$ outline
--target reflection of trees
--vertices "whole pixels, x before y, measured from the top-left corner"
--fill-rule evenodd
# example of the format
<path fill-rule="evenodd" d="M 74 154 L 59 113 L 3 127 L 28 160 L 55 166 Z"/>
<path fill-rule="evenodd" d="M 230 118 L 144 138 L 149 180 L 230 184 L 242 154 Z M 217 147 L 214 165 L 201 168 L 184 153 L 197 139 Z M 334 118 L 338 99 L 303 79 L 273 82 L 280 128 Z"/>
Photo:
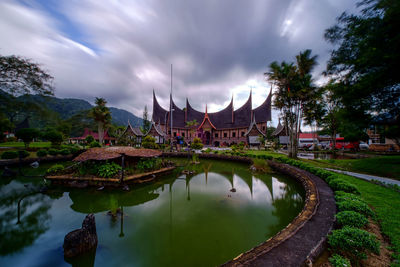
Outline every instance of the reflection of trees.
<path fill-rule="evenodd" d="M 32 190 L 21 187 L 7 190 L 7 187 L 3 187 L 0 193 L 0 215 L 1 219 L 0 228 L 0 255 L 5 255 L 16 252 L 31 244 L 42 234 L 49 228 L 47 223 L 51 216 L 47 213 L 51 206 L 49 199 L 45 196 Z M 21 220 L 17 220 L 19 216 Z"/>
<path fill-rule="evenodd" d="M 299 186 L 296 184 L 286 184 L 288 183 L 282 185 L 281 189 L 283 192 L 280 196 L 273 199 L 272 205 L 276 209 L 271 213 L 279 220 L 276 224 L 268 227 L 268 231 L 269 235 L 274 234 L 280 231 L 284 227 L 289 224 L 292 219 L 302 210 L 304 204 L 304 200 L 302 196 L 298 193 L 299 191 Z"/>

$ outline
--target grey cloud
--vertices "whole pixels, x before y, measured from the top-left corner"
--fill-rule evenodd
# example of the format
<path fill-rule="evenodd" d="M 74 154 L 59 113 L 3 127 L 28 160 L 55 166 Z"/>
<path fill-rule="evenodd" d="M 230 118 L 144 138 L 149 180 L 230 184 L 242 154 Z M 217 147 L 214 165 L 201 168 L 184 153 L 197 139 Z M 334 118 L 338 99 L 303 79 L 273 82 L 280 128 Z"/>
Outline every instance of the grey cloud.
<path fill-rule="evenodd" d="M 51 22 L 57 17 L 47 18 L 44 11 L 37 8 L 26 8 L 17 31 L 15 29 L 16 21 L 0 19 L 0 28 L 11 38 L 9 42 L 0 40 L 0 46 L 7 53 L 15 53 L 30 57 L 49 66 L 56 79 L 57 89 L 56 94 L 63 97 L 81 97 L 91 101 L 97 96 L 105 97 L 110 105 L 125 108 L 140 116 L 145 104 L 151 111 L 153 87 L 163 107 L 168 107 L 170 80 L 170 63 L 174 63 L 174 98 L 179 106 L 184 106 L 186 96 L 196 108 L 204 109 L 206 103 L 221 107 L 230 100 L 232 91 L 236 86 L 245 84 L 250 77 L 260 78 L 272 61 L 292 60 L 299 51 L 309 48 L 320 55 L 320 64 L 315 73 L 321 72 L 328 54 L 329 46 L 323 39 L 323 30 L 333 24 L 335 19 L 341 12 L 354 6 L 356 1 L 311 0 L 293 1 L 272 0 L 268 1 L 209 1 L 165 1 L 161 0 L 139 1 L 115 1 L 107 4 L 103 1 L 90 0 L 58 1 L 58 8 L 80 31 L 95 55 L 89 53 L 63 39 L 66 35 L 57 27 L 51 27 Z M 18 42 L 25 33 L 42 41 L 34 44 L 18 44 L 18 49 L 13 49 L 12 42 Z M 286 20 L 293 20 L 285 35 L 281 33 Z M 240 93 L 234 103 L 244 102 L 248 95 Z M 22 8 L 18 2 L 6 1 L 16 9 Z M 29 26 L 35 20 L 36 29 L 33 33 Z M 42 53 L 35 53 L 36 49 Z"/>

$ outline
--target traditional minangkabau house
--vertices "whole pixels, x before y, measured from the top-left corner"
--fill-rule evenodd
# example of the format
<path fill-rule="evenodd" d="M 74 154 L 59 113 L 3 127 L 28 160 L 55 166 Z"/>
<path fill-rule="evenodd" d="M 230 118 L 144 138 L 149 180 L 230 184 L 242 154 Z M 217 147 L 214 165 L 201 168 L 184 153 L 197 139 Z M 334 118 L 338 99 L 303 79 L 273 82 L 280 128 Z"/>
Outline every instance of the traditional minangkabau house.
<path fill-rule="evenodd" d="M 127 138 L 131 143 L 135 144 L 140 145 L 142 141 L 142 139 L 144 135 L 141 130 L 140 127 L 132 127 L 128 119 L 128 124 L 126 128 L 121 135 L 120 134 L 119 140 L 121 140 L 121 138 Z"/>
<path fill-rule="evenodd" d="M 248 144 L 257 144 L 257 140 L 256 136 L 265 135 L 267 127 L 267 122 L 271 120 L 271 92 L 263 103 L 258 108 L 252 109 L 252 98 L 251 91 L 249 97 L 245 104 L 234 111 L 233 104 L 233 97 L 227 107 L 220 111 L 211 113 L 207 111 L 207 105 L 204 113 L 194 109 L 186 98 L 186 106 L 183 110 L 177 106 L 170 95 L 170 110 L 172 107 L 172 132 L 171 130 L 170 111 L 165 109 L 159 104 L 153 90 L 153 109 L 152 120 L 162 131 L 168 140 L 171 136 L 171 132 L 173 137 L 182 136 L 186 142 L 191 142 L 196 137 L 200 138 L 205 145 L 210 145 L 215 146 L 237 144 L 241 142 Z M 198 123 L 192 126 L 188 126 L 188 122 L 193 122 L 194 120 Z"/>
<path fill-rule="evenodd" d="M 161 128 L 159 124 L 158 126 L 153 120 L 151 123 L 151 126 L 147 133 L 146 132 L 145 136 L 149 135 L 155 138 L 155 142 L 158 144 L 162 144 L 165 143 L 166 139 L 166 135 Z"/>

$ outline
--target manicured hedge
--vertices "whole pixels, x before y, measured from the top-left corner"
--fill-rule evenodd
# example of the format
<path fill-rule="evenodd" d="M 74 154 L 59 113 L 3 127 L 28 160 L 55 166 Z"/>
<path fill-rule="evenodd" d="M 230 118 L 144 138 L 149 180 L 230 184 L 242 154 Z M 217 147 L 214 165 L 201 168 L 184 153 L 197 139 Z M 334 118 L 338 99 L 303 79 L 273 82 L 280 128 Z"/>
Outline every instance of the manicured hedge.
<path fill-rule="evenodd" d="M 43 157 L 47 156 L 48 153 L 47 150 L 42 149 L 44 150 L 38 150 L 36 153 L 38 157 Z"/>
<path fill-rule="evenodd" d="M 5 151 L 1 156 L 2 159 L 13 159 L 18 158 L 18 152 L 16 151 Z"/>
<path fill-rule="evenodd" d="M 338 213 L 337 212 L 336 217 L 337 223 L 341 226 L 348 226 L 352 227 L 361 228 L 368 223 L 368 220 L 364 215 L 354 211 L 342 211 Z"/>

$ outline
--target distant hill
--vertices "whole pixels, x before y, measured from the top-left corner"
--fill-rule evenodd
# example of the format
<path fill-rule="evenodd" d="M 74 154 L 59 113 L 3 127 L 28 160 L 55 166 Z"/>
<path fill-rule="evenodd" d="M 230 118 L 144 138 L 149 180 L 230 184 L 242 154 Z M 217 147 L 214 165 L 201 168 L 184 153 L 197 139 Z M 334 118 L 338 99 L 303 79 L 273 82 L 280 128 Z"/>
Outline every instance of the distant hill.
<path fill-rule="evenodd" d="M 64 99 L 50 96 L 30 95 L 25 95 L 17 97 L 21 100 L 28 102 L 32 101 L 41 104 L 49 110 L 59 115 L 61 119 L 68 119 L 80 112 L 88 110 L 94 107 L 88 101 L 80 99 L 66 98 Z M 112 107 L 109 107 L 111 114 L 113 123 L 120 126 L 126 126 L 129 119 L 132 126 L 142 126 L 142 119 L 129 112 L 125 110 Z M 0 95 L 9 95 L 1 90 L 0 91 Z"/>

